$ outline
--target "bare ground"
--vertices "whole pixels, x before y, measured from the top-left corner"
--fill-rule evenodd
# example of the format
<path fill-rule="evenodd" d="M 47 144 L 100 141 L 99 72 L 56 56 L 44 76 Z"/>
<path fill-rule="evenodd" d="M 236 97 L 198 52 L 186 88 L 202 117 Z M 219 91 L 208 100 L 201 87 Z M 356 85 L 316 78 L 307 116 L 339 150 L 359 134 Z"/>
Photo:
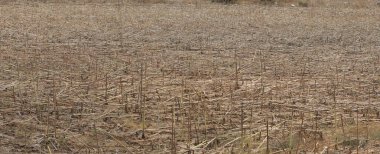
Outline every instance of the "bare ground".
<path fill-rule="evenodd" d="M 171 4 L 139 4 L 118 6 L 113 4 L 90 4 L 86 5 L 29 3 L 31 4 L 0 5 L 0 151 L 7 153 L 118 153 L 182 153 L 186 152 L 203 153 L 259 153 L 269 151 L 273 153 L 299 152 L 304 153 L 328 151 L 333 152 L 380 152 L 380 107 L 379 103 L 380 63 L 380 12 L 378 8 L 285 7 L 250 5 L 227 5 L 209 4 L 199 5 Z"/>

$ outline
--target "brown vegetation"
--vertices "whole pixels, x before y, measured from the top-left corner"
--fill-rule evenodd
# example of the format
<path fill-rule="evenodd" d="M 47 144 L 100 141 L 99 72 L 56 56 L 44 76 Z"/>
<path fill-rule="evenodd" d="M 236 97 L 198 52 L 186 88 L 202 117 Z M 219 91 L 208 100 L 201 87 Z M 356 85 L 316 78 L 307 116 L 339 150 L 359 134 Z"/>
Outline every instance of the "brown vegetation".
<path fill-rule="evenodd" d="M 224 5 L 205 3 L 198 5 L 163 3 L 152 5 L 144 3 L 130 3 L 119 1 L 102 4 L 98 3 L 43 3 L 39 1 L 26 3 L 19 2 L 0 5 L 0 135 L 0 151 L 6 153 L 156 153 L 252 153 L 353 152 L 380 152 L 380 109 L 379 102 L 380 64 L 379 41 L 380 13 L 378 8 L 372 6 L 339 8 L 317 7 L 311 3 L 306 7 L 271 7 L 260 5 Z"/>

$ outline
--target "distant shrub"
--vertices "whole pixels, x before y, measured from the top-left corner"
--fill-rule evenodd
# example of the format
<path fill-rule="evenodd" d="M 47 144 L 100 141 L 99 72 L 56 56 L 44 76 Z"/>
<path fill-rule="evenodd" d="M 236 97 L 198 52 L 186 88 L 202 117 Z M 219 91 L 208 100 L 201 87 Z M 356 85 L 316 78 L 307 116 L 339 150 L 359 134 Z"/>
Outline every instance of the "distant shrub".
<path fill-rule="evenodd" d="M 219 3 L 230 4 L 236 3 L 237 0 L 211 0 L 211 2 Z"/>
<path fill-rule="evenodd" d="M 299 0 L 298 3 L 299 6 L 304 7 L 308 7 L 309 6 L 308 1 L 304 0 Z"/>
<path fill-rule="evenodd" d="M 166 3 L 169 1 L 165 0 L 141 0 L 137 2 L 148 3 L 154 4 L 157 3 Z"/>
<path fill-rule="evenodd" d="M 275 4 L 275 0 L 260 0 L 261 3 L 265 5 L 270 5 Z"/>

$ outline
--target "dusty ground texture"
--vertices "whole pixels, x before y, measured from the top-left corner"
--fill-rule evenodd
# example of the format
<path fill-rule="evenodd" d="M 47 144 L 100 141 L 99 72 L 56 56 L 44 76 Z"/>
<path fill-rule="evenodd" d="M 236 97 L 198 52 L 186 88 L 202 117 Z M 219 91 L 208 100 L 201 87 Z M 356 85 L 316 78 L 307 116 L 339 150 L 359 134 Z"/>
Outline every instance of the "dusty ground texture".
<path fill-rule="evenodd" d="M 135 4 L 119 6 L 112 4 L 89 4 L 85 5 L 29 3 L 13 5 L 0 5 L 0 151 L 7 153 L 168 153 L 266 153 L 354 152 L 380 152 L 380 106 L 379 101 L 380 67 L 380 8 L 285 7 L 250 5 Z"/>

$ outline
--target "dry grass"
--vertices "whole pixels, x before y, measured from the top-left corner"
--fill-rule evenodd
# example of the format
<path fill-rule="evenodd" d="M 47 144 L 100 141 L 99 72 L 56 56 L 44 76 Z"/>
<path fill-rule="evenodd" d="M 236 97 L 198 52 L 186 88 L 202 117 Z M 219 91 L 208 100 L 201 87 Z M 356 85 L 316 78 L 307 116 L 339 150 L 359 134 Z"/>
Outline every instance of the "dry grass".
<path fill-rule="evenodd" d="M 182 153 L 190 151 L 197 153 L 255 153 L 269 151 L 273 153 L 300 152 L 322 152 L 326 146 L 330 152 L 380 152 L 379 130 L 380 108 L 379 104 L 380 50 L 379 38 L 380 16 L 379 8 L 353 7 L 342 8 L 318 7 L 270 7 L 259 5 L 229 5 L 209 4 L 195 5 L 163 3 L 153 5 L 141 3 L 126 3 L 122 5 L 93 3 L 82 5 L 71 3 L 38 3 L 0 5 L 0 109 L 0 150 L 5 153 L 29 152 L 40 153 Z"/>
<path fill-rule="evenodd" d="M 206 5 L 210 4 L 213 0 L 1 0 L 0 5 L 21 4 L 29 3 L 30 4 L 46 3 L 65 4 L 119 4 L 178 4 L 185 4 Z M 321 7 L 344 8 L 371 8 L 376 7 L 380 4 L 375 0 L 266 0 L 274 3 L 266 3 L 269 4 L 273 4 L 276 6 L 301 6 L 305 5 L 308 7 Z M 262 2 L 264 0 L 232 0 L 233 4 L 266 4 Z M 224 2 L 224 0 L 220 0 L 220 2 Z"/>

